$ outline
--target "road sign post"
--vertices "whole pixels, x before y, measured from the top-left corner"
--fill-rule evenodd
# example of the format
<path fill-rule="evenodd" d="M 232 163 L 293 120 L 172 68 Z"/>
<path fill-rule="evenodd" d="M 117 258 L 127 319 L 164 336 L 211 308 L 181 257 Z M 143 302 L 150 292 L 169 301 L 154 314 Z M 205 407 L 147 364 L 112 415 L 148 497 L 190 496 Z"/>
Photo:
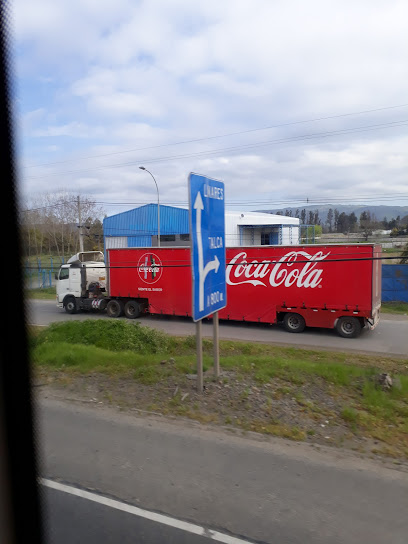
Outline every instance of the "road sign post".
<path fill-rule="evenodd" d="M 200 320 L 196 322 L 196 340 L 197 362 L 197 390 L 202 393 L 203 390 L 203 367 L 202 344 L 202 321 Z"/>
<path fill-rule="evenodd" d="M 219 356 L 219 317 L 218 312 L 215 312 L 213 316 L 213 343 L 214 365 L 214 374 L 215 378 L 218 378 L 220 373 Z"/>
<path fill-rule="evenodd" d="M 189 208 L 193 294 L 192 299 L 192 319 L 197 322 L 210 315 L 214 314 L 214 358 L 214 373 L 218 378 L 219 372 L 218 339 L 218 311 L 226 306 L 226 273 L 225 236 L 225 191 L 223 182 L 197 174 L 191 173 L 189 177 Z M 197 381 L 197 388 L 202 391 L 202 374 Z M 202 361 L 202 353 L 197 353 L 197 362 Z M 197 334 L 201 333 L 201 328 L 197 328 Z M 197 340 L 197 352 L 200 347 Z"/>

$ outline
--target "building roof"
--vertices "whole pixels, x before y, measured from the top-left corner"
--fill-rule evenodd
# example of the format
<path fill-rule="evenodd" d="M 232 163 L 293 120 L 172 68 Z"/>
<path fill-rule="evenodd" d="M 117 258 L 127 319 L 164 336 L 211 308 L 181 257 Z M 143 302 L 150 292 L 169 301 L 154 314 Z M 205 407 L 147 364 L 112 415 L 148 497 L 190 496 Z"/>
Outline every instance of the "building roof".
<path fill-rule="evenodd" d="M 152 203 L 107 217 L 103 222 L 104 236 L 135 236 L 156 235 L 158 228 L 158 205 Z M 234 223 L 239 226 L 260 226 L 289 225 L 298 226 L 300 222 L 298 218 L 284 216 L 259 212 L 250 212 L 226 211 L 226 219 Z M 189 232 L 189 210 L 186 208 L 164 205 L 160 205 L 160 232 L 162 235 L 171 234 L 184 234 Z"/>
<path fill-rule="evenodd" d="M 105 236 L 127 236 L 156 235 L 158 228 L 158 208 L 157 204 L 149 204 L 113 215 L 104 219 L 103 226 Z M 189 228 L 188 209 L 164 205 L 160 205 L 160 231 L 162 235 L 169 234 L 183 234 L 189 232 Z"/>
<path fill-rule="evenodd" d="M 236 212 L 226 211 L 226 216 L 232 219 L 236 219 L 238 225 L 244 226 L 265 225 L 289 225 L 298 226 L 300 222 L 299 218 L 289 217 L 280 215 L 264 213 L 260 212 Z"/>

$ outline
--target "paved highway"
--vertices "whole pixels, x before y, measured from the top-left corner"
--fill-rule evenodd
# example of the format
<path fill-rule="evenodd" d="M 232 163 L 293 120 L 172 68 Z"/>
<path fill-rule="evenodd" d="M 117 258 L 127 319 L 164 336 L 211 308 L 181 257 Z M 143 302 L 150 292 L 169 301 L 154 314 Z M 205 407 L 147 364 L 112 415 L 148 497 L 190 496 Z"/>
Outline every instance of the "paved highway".
<path fill-rule="evenodd" d="M 359 338 L 353 339 L 346 339 L 339 337 L 333 330 L 315 329 L 308 329 L 300 334 L 289 333 L 278 326 L 253 323 L 220 322 L 220 338 L 263 342 L 302 347 L 317 347 L 328 349 L 347 351 L 356 351 L 403 356 L 408 356 L 408 346 L 407 342 L 408 330 L 408 316 L 390 316 L 385 313 L 375 331 L 364 330 Z M 54 321 L 79 320 L 101 318 L 107 319 L 106 315 L 97 313 L 82 313 L 70 315 L 63 310 L 57 308 L 54 301 L 30 300 L 28 304 L 28 320 L 29 324 L 46 325 Z M 190 335 L 195 334 L 195 326 L 190 318 L 186 318 L 151 316 L 145 316 L 139 319 L 140 323 L 176 335 Z M 213 334 L 211 322 L 203 321 L 203 335 L 210 338 Z"/>
<path fill-rule="evenodd" d="M 194 423 L 167 422 L 158 418 L 142 418 L 103 407 L 64 403 L 50 398 L 41 398 L 38 404 L 38 412 L 41 465 L 41 476 L 52 481 L 61 481 L 70 486 L 79 487 L 148 511 L 159 512 L 167 516 L 251 541 L 284 544 L 385 544 L 406 544 L 408 531 L 408 474 L 337 450 L 317 450 L 306 444 L 297 444 L 274 438 L 242 437 L 209 429 Z M 181 533 L 178 528 L 164 526 L 64 492 L 46 488 L 49 534 L 55 538 L 52 542 L 160 542 L 177 542 L 200 543 L 207 538 Z"/>
<path fill-rule="evenodd" d="M 42 492 L 44 515 L 44 527 L 47 544 L 71 544 L 75 543 L 98 544 L 209 544 L 211 537 L 218 537 L 216 541 L 228 544 L 246 544 L 243 539 L 231 539 L 230 535 L 224 535 L 206 528 L 181 521 L 151 512 L 144 511 L 127 503 L 120 502 L 94 493 L 85 492 L 79 488 L 64 485 L 57 482 L 48 481 Z M 132 513 L 133 510 L 148 515 L 151 519 Z M 166 524 L 155 520 L 165 519 Z M 55 485 L 57 490 L 48 486 Z M 210 536 L 198 536 L 206 533 Z"/>

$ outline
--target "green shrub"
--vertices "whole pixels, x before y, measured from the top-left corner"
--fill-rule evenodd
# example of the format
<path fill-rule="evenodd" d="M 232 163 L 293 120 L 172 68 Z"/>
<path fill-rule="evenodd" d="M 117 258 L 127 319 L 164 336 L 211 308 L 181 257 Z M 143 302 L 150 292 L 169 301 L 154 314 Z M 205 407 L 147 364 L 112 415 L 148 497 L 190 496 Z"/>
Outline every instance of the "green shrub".
<path fill-rule="evenodd" d="M 132 324 L 122 320 L 115 320 L 101 319 L 99 320 L 90 320 L 59 323 L 53 323 L 46 329 L 40 332 L 35 341 L 35 345 L 39 345 L 43 343 L 64 342 L 75 344 L 91 345 L 112 351 L 134 351 L 147 354 L 166 351 L 168 344 L 168 338 L 165 333 L 146 327 L 142 326 L 137 322 Z"/>

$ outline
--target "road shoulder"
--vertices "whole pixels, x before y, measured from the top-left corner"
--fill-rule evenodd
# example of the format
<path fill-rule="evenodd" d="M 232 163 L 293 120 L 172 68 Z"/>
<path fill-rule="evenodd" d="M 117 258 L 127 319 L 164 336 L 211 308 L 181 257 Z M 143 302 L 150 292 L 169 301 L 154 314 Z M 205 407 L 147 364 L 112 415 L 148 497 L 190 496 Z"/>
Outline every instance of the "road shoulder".
<path fill-rule="evenodd" d="M 157 431 L 187 439 L 193 437 L 198 439 L 269 452 L 294 461 L 306 461 L 318 466 L 324 466 L 342 469 L 373 472 L 378 475 L 388 478 L 403 478 L 408 485 L 408 461 L 396 460 L 385 456 L 369 454 L 345 448 L 311 442 L 300 442 L 240 429 L 226 425 L 217 425 L 196 421 L 186 418 L 167 415 L 134 408 L 126 410 L 122 407 L 106 404 L 94 397 L 72 396 L 68 393 L 52 387 L 48 387 L 36 392 L 35 399 L 38 410 L 50 408 L 61 410 L 72 414 L 83 415 L 99 420 L 140 429 L 149 429 L 153 428 Z"/>

